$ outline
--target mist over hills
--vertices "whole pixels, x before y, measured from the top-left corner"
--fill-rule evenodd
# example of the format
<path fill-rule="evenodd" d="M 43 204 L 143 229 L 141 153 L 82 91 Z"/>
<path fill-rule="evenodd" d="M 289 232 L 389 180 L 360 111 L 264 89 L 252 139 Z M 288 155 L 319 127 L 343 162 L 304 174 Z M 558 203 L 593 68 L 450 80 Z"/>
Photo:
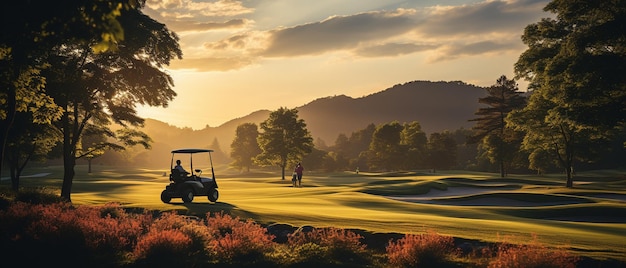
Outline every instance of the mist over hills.
<path fill-rule="evenodd" d="M 455 130 L 461 128 L 470 128 L 474 123 L 467 120 L 477 117 L 473 114 L 483 105 L 478 103 L 479 98 L 486 96 L 486 92 L 484 88 L 457 81 L 446 82 L 412 81 L 403 84 L 399 84 L 376 93 L 357 98 L 341 95 L 317 99 L 297 108 L 299 117 L 304 120 L 314 139 L 321 139 L 328 145 L 333 145 L 338 135 L 342 133 L 348 136 L 372 123 L 376 125 L 396 121 L 403 123 L 418 121 L 427 134 L 448 130 Z M 243 117 L 231 120 L 217 127 L 207 127 L 198 131 L 190 128 L 179 128 L 154 119 L 146 119 L 144 131 L 154 140 L 153 149 L 168 154 L 171 149 L 186 147 L 199 147 L 204 148 L 219 145 L 220 149 L 226 153 L 230 152 L 230 145 L 234 137 L 237 126 L 244 123 L 254 123 L 258 125 L 267 119 L 271 111 L 267 110 L 260 110 Z"/>

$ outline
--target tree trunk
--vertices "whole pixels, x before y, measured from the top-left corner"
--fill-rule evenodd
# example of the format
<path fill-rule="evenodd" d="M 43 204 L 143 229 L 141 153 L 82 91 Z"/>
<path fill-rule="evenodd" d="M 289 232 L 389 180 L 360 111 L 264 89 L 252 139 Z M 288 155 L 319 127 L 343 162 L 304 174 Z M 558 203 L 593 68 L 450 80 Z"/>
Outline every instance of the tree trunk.
<path fill-rule="evenodd" d="M 571 167 L 567 167 L 565 170 L 566 174 L 566 187 L 568 188 L 572 188 L 573 186 L 573 178 L 571 170 Z"/>
<path fill-rule="evenodd" d="M 506 176 L 505 171 L 505 166 L 504 161 L 500 161 L 500 174 L 501 178 L 504 178 Z"/>
<path fill-rule="evenodd" d="M 14 86 L 10 86 L 7 93 L 7 107 L 6 118 L 1 121 L 0 125 L 2 128 L 0 135 L 1 148 L 0 149 L 0 174 L 2 174 L 2 168 L 4 164 L 5 154 L 5 150 L 7 142 L 9 135 L 10 128 L 12 127 L 16 113 L 16 90 Z"/>
<path fill-rule="evenodd" d="M 71 191 L 74 177 L 75 173 L 74 166 L 75 168 L 75 158 L 73 154 L 69 154 L 64 151 L 64 174 L 61 192 L 61 197 L 65 199 L 67 202 L 71 202 Z M 67 150 L 70 151 L 72 150 Z"/>
<path fill-rule="evenodd" d="M 18 192 L 19 190 L 19 172 L 12 168 L 10 168 L 10 176 L 11 180 L 12 188 L 13 191 Z"/>
<path fill-rule="evenodd" d="M 88 174 L 91 174 L 92 172 L 92 167 L 91 169 L 92 165 L 91 167 L 92 162 L 92 158 L 88 158 L 87 161 L 88 159 Z"/>
<path fill-rule="evenodd" d="M 65 112 L 61 119 L 62 123 L 63 139 L 63 159 L 64 173 L 62 186 L 61 191 L 61 197 L 65 199 L 67 202 L 71 202 L 71 192 L 73 180 L 75 173 L 74 169 L 76 160 L 75 155 L 75 147 L 73 143 L 70 133 L 74 133 L 70 129 L 69 117 L 68 112 Z M 66 108 L 67 111 L 67 105 Z"/>
<path fill-rule="evenodd" d="M 284 165 L 281 166 L 282 172 L 282 180 L 285 180 L 285 170 L 286 166 Z"/>

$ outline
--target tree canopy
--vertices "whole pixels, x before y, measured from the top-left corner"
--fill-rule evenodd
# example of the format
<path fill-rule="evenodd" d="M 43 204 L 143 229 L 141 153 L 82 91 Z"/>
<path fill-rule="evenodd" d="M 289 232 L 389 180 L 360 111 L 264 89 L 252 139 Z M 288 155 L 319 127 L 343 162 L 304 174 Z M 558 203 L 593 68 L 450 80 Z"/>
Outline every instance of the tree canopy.
<path fill-rule="evenodd" d="M 524 146 L 528 151 L 546 150 L 554 156 L 567 173 L 567 186 L 572 187 L 573 159 L 589 156 L 579 149 L 592 147 L 583 145 L 597 142 L 601 139 L 607 139 L 624 130 L 626 114 L 626 37 L 626 0 L 606 1 L 580 0 L 553 0 L 543 10 L 556 14 L 556 18 L 545 18 L 526 27 L 521 40 L 529 47 L 520 56 L 515 65 L 516 76 L 529 80 L 529 87 L 533 92 L 526 107 L 518 113 L 513 113 L 511 122 L 526 132 Z"/>
<path fill-rule="evenodd" d="M 258 126 L 253 123 L 243 123 L 237 127 L 235 137 L 231 145 L 231 158 L 233 158 L 232 166 L 249 171 L 254 162 L 254 158 L 262 152 L 257 141 L 259 135 Z"/>
<path fill-rule="evenodd" d="M 156 21 L 140 12 L 145 2 L 133 0 L 111 1 L 92 0 L 71 2 L 69 6 L 54 4 L 72 11 L 62 11 L 55 15 L 47 15 L 45 22 L 36 18 L 22 23 L 35 25 L 44 29 L 39 33 L 46 42 L 37 42 L 27 50 L 19 50 L 20 54 L 12 47 L 13 70 L 22 70 L 30 65 L 19 60 L 35 58 L 34 62 L 42 62 L 46 67 L 40 69 L 40 76 L 45 79 L 45 84 L 40 83 L 53 104 L 63 110 L 60 117 L 50 121 L 62 135 L 64 170 L 64 176 L 61 196 L 70 201 L 70 196 L 76 158 L 81 157 L 79 152 L 81 141 L 86 130 L 98 130 L 100 134 L 116 139 L 128 146 L 139 144 L 148 146 L 149 138 L 137 128 L 143 125 L 143 119 L 136 115 L 136 105 L 165 106 L 177 95 L 172 89 L 173 80 L 162 68 L 175 58 L 182 58 L 182 52 L 178 44 L 178 37 L 163 24 Z M 80 21 L 87 18 L 89 26 L 100 30 L 86 29 L 79 23 L 75 26 L 73 21 Z M 39 10 L 39 1 L 25 1 L 28 8 Z M 109 129 L 114 123 L 123 128 L 116 133 Z M 56 31 L 48 32 L 46 27 L 55 27 Z M 11 117 L 7 116 L 7 126 Z M 52 34 L 56 38 L 47 38 Z M 39 40 L 35 32 L 35 40 Z M 90 20 L 91 16 L 98 17 Z"/>
<path fill-rule="evenodd" d="M 477 118 L 469 120 L 477 123 L 472 128 L 475 132 L 469 139 L 470 144 L 480 142 L 488 157 L 492 163 L 498 163 L 501 177 L 505 177 L 506 173 L 506 164 L 512 160 L 514 155 L 520 150 L 520 136 L 514 129 L 506 125 L 505 119 L 511 111 L 523 108 L 525 104 L 526 100 L 519 90 L 517 84 L 514 79 L 509 80 L 506 76 L 502 75 L 494 85 L 486 88 L 487 96 L 479 99 L 479 103 L 485 104 L 486 107 L 479 108 L 475 114 Z"/>
<path fill-rule="evenodd" d="M 314 146 L 310 132 L 306 129 L 306 124 L 303 119 L 298 118 L 298 111 L 295 109 L 289 109 L 282 107 L 270 114 L 269 118 L 260 124 L 261 132 L 258 138 L 258 142 L 262 152 L 256 158 L 257 163 L 261 165 L 272 165 L 281 167 L 283 181 L 285 178 L 285 168 L 289 162 L 295 163 L 302 160 L 305 155 L 311 152 Z"/>

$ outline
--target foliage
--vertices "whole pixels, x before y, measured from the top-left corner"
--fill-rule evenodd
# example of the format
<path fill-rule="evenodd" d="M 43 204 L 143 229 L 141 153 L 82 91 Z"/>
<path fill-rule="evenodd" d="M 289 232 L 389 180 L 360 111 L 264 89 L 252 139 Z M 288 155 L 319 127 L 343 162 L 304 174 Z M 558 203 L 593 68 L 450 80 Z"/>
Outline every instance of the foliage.
<path fill-rule="evenodd" d="M 298 111 L 294 109 L 280 108 L 270 114 L 269 118 L 260 124 L 262 131 L 258 137 L 258 142 L 262 152 L 256 158 L 256 162 L 261 165 L 270 165 L 282 167 L 282 179 L 285 180 L 285 168 L 289 162 L 299 162 L 306 154 L 310 153 L 313 147 L 313 139 L 310 133 L 306 128 L 306 124 L 303 120 L 298 118 Z"/>
<path fill-rule="evenodd" d="M 575 158 L 597 159 L 593 151 L 579 151 L 580 149 L 605 147 L 599 141 L 613 137 L 624 124 L 626 117 L 626 78 L 623 74 L 626 70 L 626 52 L 625 48 L 626 32 L 626 8 L 623 1 L 553 0 L 543 10 L 556 14 L 555 18 L 544 18 L 539 22 L 527 25 L 521 40 L 529 47 L 520 56 L 515 65 L 516 75 L 529 81 L 529 87 L 533 92 L 528 105 L 519 113 L 512 118 L 511 122 L 526 133 L 524 145 L 529 152 L 544 150 L 550 152 L 565 171 L 568 188 L 573 186 L 572 170 Z"/>
<path fill-rule="evenodd" d="M 457 145 L 451 133 L 447 131 L 440 133 L 431 133 L 427 144 L 428 152 L 429 165 L 435 170 L 440 169 L 448 169 L 454 166 L 456 161 L 456 151 Z"/>
<path fill-rule="evenodd" d="M 119 41 L 124 40 L 124 31 L 118 19 L 121 12 L 143 5 L 144 0 L 113 0 L 70 1 L 60 5 L 55 2 L 40 0 L 31 1 L 13 1 L 7 2 L 1 12 L 2 24 L 11 26 L 4 27 L 0 34 L 0 87 L 4 89 L 0 94 L 0 130 L 0 159 L 5 159 L 5 146 L 7 142 L 8 132 L 13 126 L 17 112 L 25 112 L 32 113 L 34 123 L 48 124 L 59 118 L 65 107 L 57 105 L 50 96 L 51 91 L 47 86 L 47 79 L 40 71 L 52 68 L 47 59 L 51 49 L 68 43 L 91 47 L 100 51 L 116 50 Z"/>
<path fill-rule="evenodd" d="M 310 230 L 300 230 L 288 235 L 288 240 L 287 245 L 293 252 L 292 263 L 316 265 L 325 265 L 351 264 L 355 266 L 363 265 L 369 262 L 367 247 L 360 241 L 363 237 L 351 231 L 337 228 L 314 228 Z"/>
<path fill-rule="evenodd" d="M 222 213 L 212 214 L 207 214 L 207 225 L 208 231 L 212 238 L 209 243 L 208 249 L 215 260 L 219 263 L 252 263 L 263 260 L 264 256 L 273 249 L 273 242 L 274 236 L 267 233 L 267 229 L 250 220 L 243 221 L 238 218 Z"/>
<path fill-rule="evenodd" d="M 460 253 L 454 246 L 454 242 L 452 237 L 439 235 L 430 230 L 428 233 L 420 234 L 407 234 L 402 238 L 396 241 L 390 241 L 386 249 L 389 264 L 393 267 L 434 267 L 443 264 L 449 263 L 451 258 L 456 256 Z"/>
<path fill-rule="evenodd" d="M 373 134 L 376 129 L 376 125 L 370 124 L 363 129 L 351 133 L 349 138 L 344 134 L 339 134 L 335 142 L 335 145 L 329 150 L 336 152 L 338 156 L 347 159 L 349 165 L 340 168 L 348 168 L 353 170 L 358 167 L 363 170 L 367 169 L 366 157 L 365 157 L 371 143 Z"/>
<path fill-rule="evenodd" d="M 153 266 L 163 267 L 170 266 L 176 266 L 182 264 L 187 266 L 190 265 L 188 255 L 190 249 L 191 239 L 180 230 L 159 230 L 157 231 L 150 231 L 139 240 L 133 253 L 135 258 L 135 262 L 142 266 L 148 267 Z"/>
<path fill-rule="evenodd" d="M 498 246 L 496 257 L 489 262 L 488 268 L 575 268 L 579 258 L 575 256 L 563 249 L 550 249 L 540 244 L 535 237 L 533 243 L 525 245 L 502 243 Z"/>
<path fill-rule="evenodd" d="M 135 105 L 165 106 L 176 94 L 172 89 L 173 81 L 169 74 L 163 71 L 162 66 L 169 64 L 171 59 L 183 57 L 178 42 L 178 37 L 164 26 L 140 12 L 141 5 L 127 10 L 120 10 L 118 20 L 125 33 L 124 40 L 119 42 L 118 50 L 100 52 L 69 39 L 67 42 L 50 48 L 50 54 L 45 58 L 52 67 L 41 73 L 46 77 L 48 93 L 54 100 L 57 105 L 65 109 L 61 119 L 54 124 L 63 135 L 63 156 L 65 169 L 61 195 L 70 200 L 75 161 L 80 142 L 85 130 L 89 128 L 98 129 L 101 134 L 107 134 L 130 146 L 137 144 L 148 145 L 147 136 L 135 128 L 142 125 L 143 119 L 136 115 Z M 113 131 L 108 131 L 113 123 L 123 127 L 118 136 L 113 136 Z"/>
<path fill-rule="evenodd" d="M 475 132 L 468 142 L 472 143 L 476 143 L 480 141 L 482 144 L 481 148 L 485 150 L 491 162 L 499 164 L 501 177 L 505 177 L 507 172 L 506 168 L 520 149 L 521 140 L 520 136 L 514 129 L 507 125 L 505 120 L 507 116 L 511 111 L 523 108 L 525 104 L 525 99 L 518 90 L 517 84 L 514 79 L 509 80 L 506 76 L 502 75 L 493 86 L 486 88 L 488 95 L 478 100 L 481 103 L 487 105 L 487 107 L 481 108 L 474 114 L 479 117 L 469 120 L 477 123 L 472 128 Z"/>
<path fill-rule="evenodd" d="M 259 134 L 257 125 L 253 123 L 243 123 L 237 127 L 235 137 L 230 145 L 231 151 L 230 155 L 233 161 L 230 165 L 241 169 L 245 168 L 249 172 L 256 156 L 262 152 L 257 141 Z"/>
<path fill-rule="evenodd" d="M 405 155 L 401 143 L 401 134 L 403 127 L 399 122 L 395 121 L 393 122 L 379 125 L 374 132 L 372 136 L 372 140 L 370 144 L 368 155 L 368 164 L 370 169 L 382 170 L 386 171 L 397 170 L 401 168 L 404 162 Z"/>
<path fill-rule="evenodd" d="M 420 123 L 416 121 L 404 124 L 401 134 L 401 144 L 406 152 L 406 156 L 403 162 L 403 169 L 413 169 L 420 168 L 425 166 L 427 150 L 427 138 L 426 134 L 422 129 Z"/>

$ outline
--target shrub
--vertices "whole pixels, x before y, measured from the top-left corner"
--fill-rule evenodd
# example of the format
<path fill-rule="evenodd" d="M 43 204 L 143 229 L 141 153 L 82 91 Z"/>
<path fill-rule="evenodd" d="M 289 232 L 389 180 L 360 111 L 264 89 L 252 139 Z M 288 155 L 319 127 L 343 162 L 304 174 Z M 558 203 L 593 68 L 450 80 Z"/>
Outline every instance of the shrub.
<path fill-rule="evenodd" d="M 180 231 L 176 230 L 152 230 L 140 238 L 136 245 L 133 253 L 135 258 L 135 264 L 139 266 L 154 267 L 164 267 L 169 266 L 174 267 L 181 266 L 186 267 L 193 266 L 189 263 L 192 261 L 188 256 L 190 251 L 191 239 L 186 235 Z"/>
<path fill-rule="evenodd" d="M 55 265 L 64 263 L 69 259 L 78 265 L 88 263 L 90 255 L 85 245 L 85 240 L 81 229 L 76 220 L 76 216 L 70 203 L 60 203 L 45 205 L 34 205 L 21 202 L 16 202 L 4 211 L 0 211 L 0 231 L 3 235 L 2 240 L 2 252 L 14 260 L 20 260 L 20 264 L 27 266 Z M 32 258 L 33 254 L 37 254 L 37 258 Z"/>
<path fill-rule="evenodd" d="M 133 250 L 133 246 L 137 243 L 138 238 L 146 231 L 147 227 L 152 220 L 151 216 L 147 214 L 135 214 L 129 215 L 121 208 L 119 204 L 110 203 L 102 206 L 81 206 L 76 209 L 76 218 L 85 238 L 86 245 L 93 251 L 101 255 L 106 254 L 113 254 L 124 251 L 129 252 Z"/>
<path fill-rule="evenodd" d="M 240 262 L 249 264 L 266 261 L 266 254 L 272 251 L 275 244 L 273 241 L 274 236 L 267 233 L 267 229 L 250 220 L 243 221 L 236 217 L 234 218 L 222 212 L 214 214 L 207 213 L 207 227 L 212 238 L 209 242 L 209 247 L 210 253 L 218 263 L 231 263 Z"/>
<path fill-rule="evenodd" d="M 287 245 L 293 252 L 293 262 L 297 263 L 316 264 L 326 263 L 327 264 L 343 264 L 350 263 L 355 265 L 368 263 L 368 256 L 365 245 L 360 242 L 363 237 L 349 230 L 334 228 L 315 228 L 308 232 L 302 231 L 301 230 L 289 235 Z"/>
<path fill-rule="evenodd" d="M 176 230 L 181 232 L 191 239 L 189 247 L 188 258 L 193 259 L 193 262 L 208 262 L 210 255 L 209 249 L 210 245 L 209 243 L 212 238 L 207 227 L 202 220 L 194 217 L 190 217 L 179 215 L 174 211 L 172 212 L 165 212 L 157 219 L 153 223 L 150 227 L 151 232 L 152 231 Z"/>
<path fill-rule="evenodd" d="M 533 240 L 530 244 L 524 245 L 516 245 L 505 243 L 501 243 L 498 247 L 496 256 L 489 264 L 489 268 L 559 268 L 575 268 L 579 258 L 573 255 L 564 249 L 550 249 L 538 242 L 535 236 Z"/>
<path fill-rule="evenodd" d="M 65 202 L 65 199 L 61 197 L 59 191 L 43 187 L 39 187 L 35 188 L 24 188 L 20 189 L 20 191 L 16 193 L 15 197 L 15 201 L 24 202 L 34 204 L 53 204 L 58 203 Z"/>
<path fill-rule="evenodd" d="M 426 232 L 428 233 L 418 235 L 412 234 L 408 234 L 395 242 L 391 241 L 386 249 L 389 264 L 394 267 L 435 267 L 435 266 L 448 263 L 450 258 L 458 256 L 460 252 L 454 246 L 454 241 L 452 237 L 439 235 L 433 232 Z"/>

